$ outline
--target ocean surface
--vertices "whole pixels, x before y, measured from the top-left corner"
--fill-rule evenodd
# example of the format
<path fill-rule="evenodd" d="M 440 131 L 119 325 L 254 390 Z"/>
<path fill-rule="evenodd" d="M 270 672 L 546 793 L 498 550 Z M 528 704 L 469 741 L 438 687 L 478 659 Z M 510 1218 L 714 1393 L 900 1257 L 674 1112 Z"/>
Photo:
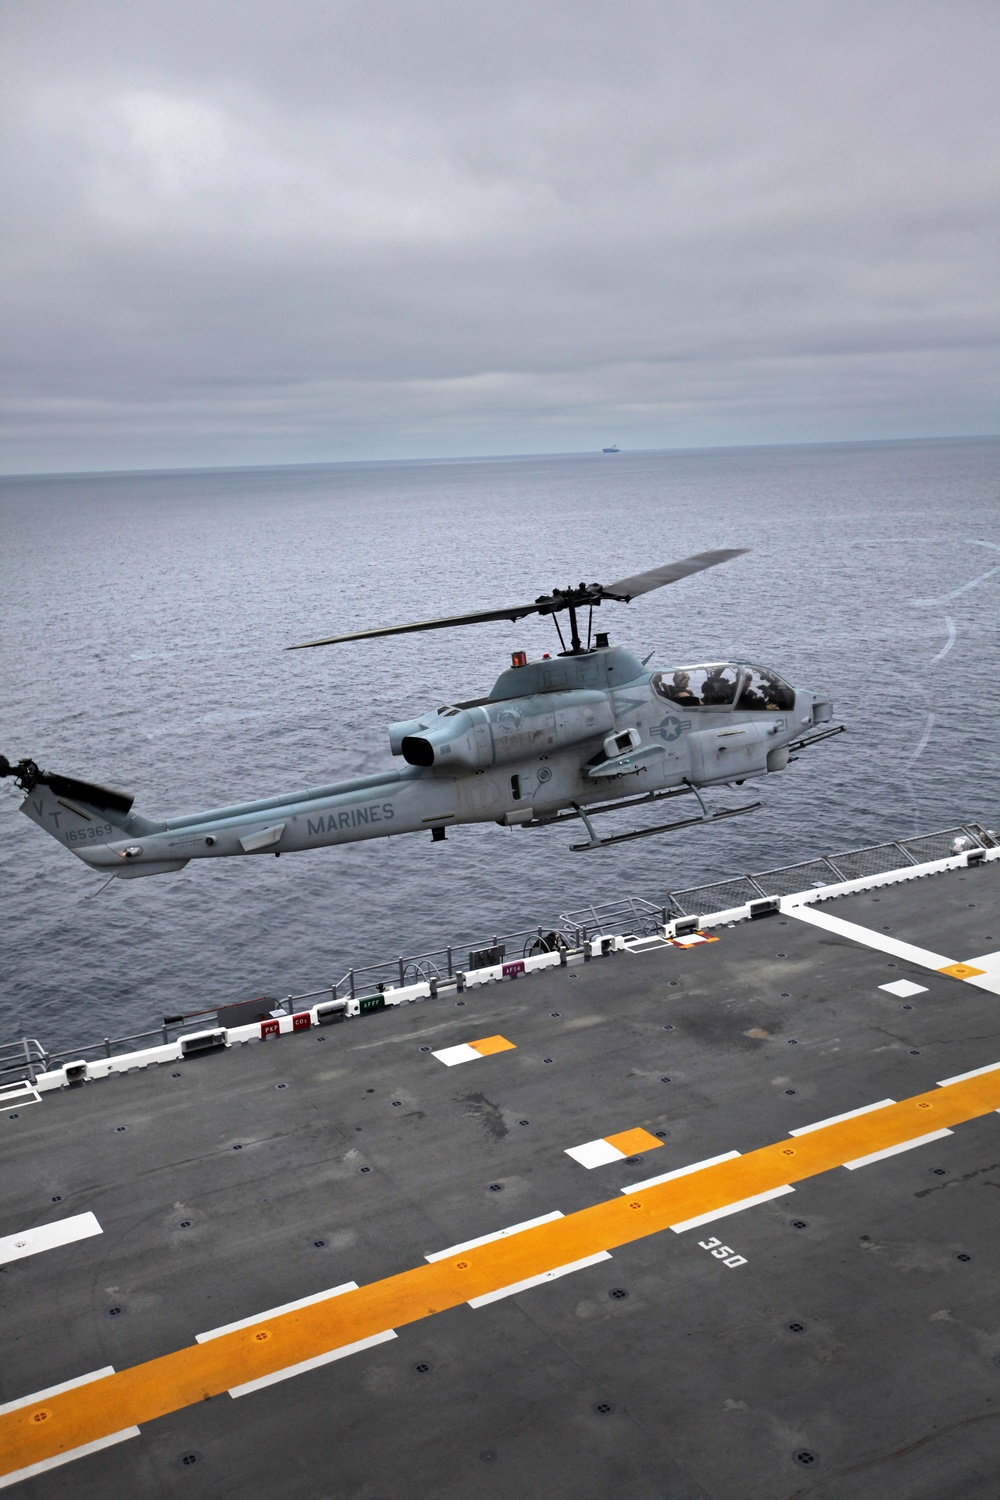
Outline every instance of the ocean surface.
<path fill-rule="evenodd" d="M 735 656 L 764 662 L 798 685 L 826 686 L 849 733 L 804 753 L 786 772 L 713 799 L 719 807 L 762 796 L 764 809 L 744 818 L 590 853 L 571 853 L 574 829 L 456 828 L 442 844 L 418 835 L 288 856 L 193 863 L 180 873 L 109 885 L 21 816 L 13 782 L 0 782 L 0 1043 L 28 1034 L 54 1049 L 141 1030 L 175 1014 L 265 993 L 281 996 L 317 989 L 355 964 L 545 922 L 574 907 L 631 894 L 658 902 L 669 889 L 973 820 L 1000 826 L 1000 503 L 1000 442 L 974 440 L 10 479 L 0 482 L 0 752 L 136 792 L 137 810 L 166 816 L 390 768 L 387 723 L 488 691 L 514 649 L 557 650 L 552 623 L 535 619 L 285 654 L 283 646 L 325 634 L 515 602 L 581 579 L 608 580 L 710 548 L 749 546 L 750 555 L 633 602 L 600 610 L 599 627 L 659 668 Z"/>

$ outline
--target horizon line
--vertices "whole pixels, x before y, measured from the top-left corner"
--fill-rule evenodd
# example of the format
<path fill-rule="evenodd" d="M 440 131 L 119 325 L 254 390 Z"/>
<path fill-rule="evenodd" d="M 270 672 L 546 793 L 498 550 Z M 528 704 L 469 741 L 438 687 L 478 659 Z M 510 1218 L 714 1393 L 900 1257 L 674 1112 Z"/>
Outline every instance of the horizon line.
<path fill-rule="evenodd" d="M 586 449 L 489 454 L 440 455 L 428 457 L 338 459 L 248 464 L 204 464 L 80 470 L 75 469 L 0 471 L 0 481 L 69 478 L 99 478 L 180 474 L 249 473 L 372 465 L 420 465 L 503 462 L 566 458 L 604 458 L 609 449 Z M 780 449 L 892 446 L 949 442 L 955 443 L 994 442 L 1000 440 L 999 432 L 980 434 L 943 434 L 920 437 L 833 439 L 786 442 L 739 443 L 665 447 L 619 448 L 616 456 L 754 451 Z"/>

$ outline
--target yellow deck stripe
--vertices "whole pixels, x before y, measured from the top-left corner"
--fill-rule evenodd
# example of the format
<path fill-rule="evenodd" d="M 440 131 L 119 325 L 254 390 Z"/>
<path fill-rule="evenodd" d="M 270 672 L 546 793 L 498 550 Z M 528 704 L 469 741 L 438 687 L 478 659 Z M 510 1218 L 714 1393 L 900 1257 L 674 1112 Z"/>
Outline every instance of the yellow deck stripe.
<path fill-rule="evenodd" d="M 320 1302 L 186 1348 L 30 1404 L 0 1418 L 0 1473 L 10 1473 L 113 1433 L 223 1393 L 236 1386 L 392 1328 L 396 1329 L 500 1288 L 664 1230 L 670 1226 L 787 1183 L 802 1180 L 877 1151 L 1000 1110 L 1000 1071 L 994 1071 L 798 1136 L 523 1231 Z"/>
<path fill-rule="evenodd" d="M 664 1142 L 640 1127 L 602 1138 L 611 1145 L 622 1152 L 625 1157 L 662 1147 Z"/>
<path fill-rule="evenodd" d="M 499 1035 L 494 1036 L 472 1042 L 468 1044 L 483 1057 L 507 1050 L 514 1050 L 517 1045 Z"/>

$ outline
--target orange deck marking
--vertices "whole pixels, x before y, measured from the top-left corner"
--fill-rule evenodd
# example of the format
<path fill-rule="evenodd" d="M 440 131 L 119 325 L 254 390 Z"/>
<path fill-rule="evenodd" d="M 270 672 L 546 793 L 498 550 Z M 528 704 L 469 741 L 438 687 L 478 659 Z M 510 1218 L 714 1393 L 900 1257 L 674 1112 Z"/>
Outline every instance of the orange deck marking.
<path fill-rule="evenodd" d="M 611 1145 L 623 1153 L 626 1157 L 663 1146 L 664 1142 L 642 1128 L 635 1128 L 630 1130 L 603 1138 Z"/>
<path fill-rule="evenodd" d="M 937 972 L 958 979 L 966 979 L 983 975 L 986 971 L 964 963 L 957 962 L 940 968 Z"/>
<path fill-rule="evenodd" d="M 506 1050 L 515 1049 L 516 1045 L 500 1035 L 496 1035 L 485 1039 L 474 1041 L 468 1044 L 477 1052 L 484 1056 L 486 1056 Z"/>
<path fill-rule="evenodd" d="M 995 1070 L 765 1147 L 526 1230 L 284 1314 L 263 1317 L 260 1322 L 29 1404 L 0 1417 L 0 1473 L 8 1474 L 224 1392 L 231 1388 L 393 1328 L 397 1329 L 477 1297 L 641 1238 L 784 1184 L 800 1181 L 875 1152 L 1000 1109 L 1000 1070 Z"/>

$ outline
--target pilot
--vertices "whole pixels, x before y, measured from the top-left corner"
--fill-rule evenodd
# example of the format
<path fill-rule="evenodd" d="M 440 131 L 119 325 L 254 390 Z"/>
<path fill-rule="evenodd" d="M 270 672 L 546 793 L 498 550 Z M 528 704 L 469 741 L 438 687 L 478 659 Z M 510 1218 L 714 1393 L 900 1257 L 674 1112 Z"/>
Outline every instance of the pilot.
<path fill-rule="evenodd" d="M 763 696 L 755 690 L 756 685 L 755 679 L 748 673 L 745 680 L 743 688 L 738 701 L 737 707 L 744 710 L 757 711 L 764 709 L 767 705 Z"/>
<path fill-rule="evenodd" d="M 672 681 L 672 686 L 667 689 L 667 693 L 670 698 L 682 705 L 687 706 L 697 705 L 700 701 L 690 690 L 690 675 L 684 671 L 674 671 Z"/>
<path fill-rule="evenodd" d="M 787 700 L 788 694 L 783 684 L 773 677 L 767 677 L 763 679 L 762 688 L 764 701 L 763 705 L 766 710 L 778 711 L 788 707 Z"/>
<path fill-rule="evenodd" d="M 702 694 L 702 703 L 706 705 L 722 705 L 727 704 L 731 701 L 734 684 L 724 676 L 725 669 L 722 665 L 710 669 L 705 681 Z"/>

